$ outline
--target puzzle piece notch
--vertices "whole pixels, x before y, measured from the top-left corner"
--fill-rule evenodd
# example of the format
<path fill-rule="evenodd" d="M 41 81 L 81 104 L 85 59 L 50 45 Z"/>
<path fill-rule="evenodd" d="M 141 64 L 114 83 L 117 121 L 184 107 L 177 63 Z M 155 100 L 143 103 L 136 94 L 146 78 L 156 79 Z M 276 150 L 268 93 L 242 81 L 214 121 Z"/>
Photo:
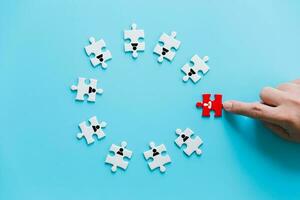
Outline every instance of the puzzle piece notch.
<path fill-rule="evenodd" d="M 182 147 L 183 143 L 184 145 L 185 143 L 186 147 L 184 150 L 185 154 L 189 156 L 191 156 L 194 151 L 197 155 L 201 155 L 202 152 L 200 148 L 199 148 L 203 143 L 203 142 L 199 136 L 195 136 L 193 139 L 192 137 L 194 133 L 191 129 L 187 128 L 183 131 L 181 129 L 177 129 L 175 133 L 179 136 L 178 137 L 175 141 L 178 147 Z"/>
<path fill-rule="evenodd" d="M 130 43 L 125 43 L 124 46 L 124 51 L 127 52 L 132 52 L 132 56 L 133 58 L 137 58 L 138 56 L 138 52 L 144 51 L 145 49 L 145 42 L 139 42 L 140 39 L 144 39 L 144 30 L 137 29 L 137 26 L 134 22 L 131 26 L 131 30 L 125 30 L 124 33 L 124 39 L 126 40 L 130 40 Z"/>
<path fill-rule="evenodd" d="M 107 125 L 107 123 L 103 121 L 102 121 L 99 123 L 96 116 L 94 116 L 89 119 L 89 121 L 90 125 L 88 126 L 85 121 L 80 123 L 79 126 L 79 127 L 81 131 L 82 132 L 77 134 L 77 138 L 80 139 L 84 137 L 87 143 L 87 144 L 91 144 L 95 141 L 93 137 L 95 135 L 96 135 L 98 140 L 104 138 L 105 136 L 105 134 L 102 129 L 106 127 Z"/>
<path fill-rule="evenodd" d="M 99 88 L 97 88 L 97 80 L 95 79 L 88 79 L 90 83 L 86 83 L 86 78 L 79 77 L 77 86 L 72 84 L 71 89 L 73 91 L 77 90 L 76 100 L 84 101 L 84 96 L 86 95 L 88 96 L 87 101 L 94 102 L 96 101 L 96 94 L 101 94 L 104 92 L 103 89 Z"/>
<path fill-rule="evenodd" d="M 144 156 L 146 160 L 150 159 L 151 158 L 153 159 L 152 162 L 149 162 L 148 165 L 151 170 L 158 168 L 160 169 L 160 172 L 165 172 L 166 170 L 165 164 L 171 163 L 171 159 L 169 155 L 163 155 L 161 154 L 167 151 L 165 145 L 163 144 L 156 146 L 154 142 L 150 142 L 150 144 L 149 144 L 151 149 L 149 150 L 144 152 Z"/>
<path fill-rule="evenodd" d="M 91 54 L 94 54 L 94 57 L 90 57 L 90 60 L 93 66 L 95 67 L 100 64 L 104 69 L 107 68 L 107 63 L 105 62 L 111 59 L 112 59 L 112 55 L 110 51 L 108 50 L 101 50 L 105 48 L 106 48 L 106 44 L 104 40 L 102 39 L 101 39 L 97 41 L 96 40 L 94 37 L 90 37 L 89 40 L 90 44 L 85 47 L 85 50 L 88 56 L 91 56 Z"/>
<path fill-rule="evenodd" d="M 209 67 L 206 64 L 207 61 L 208 63 L 209 57 L 207 56 L 203 57 L 202 59 L 196 54 L 191 58 L 191 62 L 194 64 L 191 67 L 189 63 L 187 63 L 180 69 L 186 74 L 183 78 L 183 81 L 186 82 L 190 79 L 195 83 L 199 81 L 201 78 L 202 77 L 198 74 L 200 70 L 204 75 L 209 71 Z"/>
<path fill-rule="evenodd" d="M 157 44 L 154 49 L 154 53 L 160 56 L 158 57 L 157 61 L 160 63 L 162 63 L 164 59 L 164 58 L 170 61 L 172 61 L 176 54 L 176 52 L 171 49 L 173 49 L 178 50 L 180 46 L 181 42 L 175 38 L 177 34 L 174 30 L 171 34 L 172 35 L 166 35 L 168 34 L 164 33 L 160 36 L 159 42 L 162 42 L 163 44 L 164 45 Z"/>
<path fill-rule="evenodd" d="M 202 102 L 197 102 L 195 107 L 202 108 L 202 116 L 205 117 L 210 117 L 210 111 L 214 111 L 215 112 L 214 116 L 217 117 L 221 117 L 222 115 L 223 104 L 222 103 L 222 95 L 220 94 L 215 94 L 214 97 L 216 99 L 212 100 L 210 99 L 211 95 L 212 94 L 203 94 L 202 97 Z"/>
<path fill-rule="evenodd" d="M 128 166 L 129 162 L 124 160 L 124 158 L 126 158 L 130 159 L 132 156 L 133 152 L 129 150 L 125 147 L 127 147 L 127 142 L 122 140 L 121 145 L 122 146 L 118 146 L 114 144 L 112 144 L 109 151 L 114 153 L 114 156 L 112 156 L 108 154 L 106 158 L 105 163 L 110 164 L 112 165 L 111 170 L 112 172 L 116 172 L 117 170 L 117 168 L 122 168 L 120 169 L 126 170 Z"/>

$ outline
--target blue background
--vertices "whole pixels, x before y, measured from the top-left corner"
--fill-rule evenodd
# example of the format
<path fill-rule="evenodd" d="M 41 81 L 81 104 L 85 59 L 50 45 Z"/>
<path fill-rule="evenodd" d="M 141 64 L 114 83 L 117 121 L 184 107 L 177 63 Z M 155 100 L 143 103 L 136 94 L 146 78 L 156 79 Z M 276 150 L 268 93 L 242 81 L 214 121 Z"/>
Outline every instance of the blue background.
<path fill-rule="evenodd" d="M 264 86 L 273 86 L 299 77 L 300 15 L 300 2 L 296 0 L 285 1 L 273 0 L 179 1 L 161 0 L 143 1 L 70 1 L 9 0 L 0 2 L 0 76 L 1 106 L 0 119 L 1 123 L 0 142 L 0 199 L 6 200 L 19 199 L 131 199 L 244 199 L 300 199 L 300 146 L 286 142 L 273 135 L 259 123 L 247 118 L 226 114 L 219 119 L 201 117 L 201 110 L 195 109 L 195 104 L 204 92 L 224 94 L 224 100 L 235 99 L 246 101 L 257 101 L 260 89 Z M 152 52 L 161 32 L 171 33 L 175 29 L 182 44 L 173 62 L 158 64 Z M 202 157 L 188 157 L 174 145 L 175 128 L 192 128 L 204 141 Z M 87 45 L 89 36 L 104 38 L 113 55 L 107 70 L 92 67 L 83 49 Z M 142 156 L 142 152 L 148 149 L 149 140 L 166 145 L 173 162 L 169 165 L 166 173 L 151 172 Z M 209 55 L 211 71 L 197 84 L 183 83 L 180 68 L 196 53 L 202 56 Z M 111 144 L 126 140 L 134 154 L 127 171 L 110 172 L 110 166 L 103 163 Z M 69 87 L 76 82 L 79 76 L 99 79 L 100 87 L 105 90 L 103 96 L 97 96 L 97 103 L 77 102 Z M 77 140 L 78 124 L 94 115 L 107 122 L 106 138 L 89 146 L 82 140 Z M 123 30 L 128 29 L 132 21 L 145 31 L 146 50 L 136 61 L 123 51 Z"/>

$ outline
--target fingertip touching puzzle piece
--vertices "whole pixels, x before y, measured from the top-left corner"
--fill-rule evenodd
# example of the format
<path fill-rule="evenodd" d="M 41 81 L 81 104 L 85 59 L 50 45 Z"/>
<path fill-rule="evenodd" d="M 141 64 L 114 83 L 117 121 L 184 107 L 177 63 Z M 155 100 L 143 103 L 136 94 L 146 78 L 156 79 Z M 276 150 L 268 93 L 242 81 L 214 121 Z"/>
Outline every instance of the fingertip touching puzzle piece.
<path fill-rule="evenodd" d="M 75 91 L 75 90 L 77 91 L 76 100 L 83 101 L 84 101 L 84 96 L 88 96 L 87 101 L 95 102 L 96 100 L 96 94 L 101 94 L 103 93 L 103 89 L 99 88 L 97 88 L 97 80 L 95 79 L 88 79 L 90 83 L 86 83 L 87 79 L 85 78 L 79 77 L 78 79 L 78 83 L 77 85 L 73 85 L 71 86 L 71 90 Z"/>
<path fill-rule="evenodd" d="M 118 146 L 114 144 L 112 144 L 109 151 L 115 154 L 112 156 L 108 154 L 106 158 L 105 163 L 112 165 L 111 170 L 112 172 L 116 172 L 117 170 L 117 168 L 122 168 L 120 169 L 126 170 L 128 166 L 129 162 L 124 160 L 124 158 L 130 159 L 131 158 L 133 153 L 125 147 L 127 147 L 127 143 L 128 142 L 124 141 L 122 143 L 121 141 L 121 146 Z"/>
<path fill-rule="evenodd" d="M 161 154 L 166 153 L 167 150 L 164 144 L 162 144 L 158 146 L 156 146 L 154 142 L 150 142 L 149 146 L 150 146 L 151 149 L 147 151 L 144 152 L 144 156 L 146 160 L 151 159 L 153 160 L 149 162 L 148 161 L 148 165 L 151 170 L 158 168 L 160 169 L 160 172 L 165 172 L 166 170 L 165 164 L 171 163 L 171 159 L 169 155 L 163 155 Z"/>
<path fill-rule="evenodd" d="M 213 115 L 216 117 L 221 117 L 222 115 L 223 106 L 222 99 L 222 95 L 220 94 L 215 94 L 214 97 L 216 99 L 212 100 L 210 99 L 211 95 L 212 94 L 203 94 L 202 97 L 202 102 L 197 102 L 196 105 L 197 108 L 202 108 L 202 116 L 205 117 L 210 117 L 210 112 L 213 111 L 214 111 L 215 114 Z"/>
<path fill-rule="evenodd" d="M 111 59 L 112 59 L 112 55 L 110 51 L 108 50 L 104 50 L 102 49 L 106 48 L 106 44 L 104 40 L 102 39 L 96 41 L 94 37 L 90 37 L 89 42 L 90 40 L 90 44 L 85 47 L 85 50 L 88 56 L 94 55 L 94 57 L 90 57 L 90 60 L 93 66 L 95 67 L 100 64 L 102 67 L 103 68 L 107 68 L 107 64 L 106 62 Z"/>
<path fill-rule="evenodd" d="M 186 155 L 191 156 L 194 152 L 198 155 L 201 155 L 202 153 L 200 147 L 203 143 L 203 142 L 199 136 L 195 136 L 193 139 L 193 136 L 194 132 L 191 129 L 187 128 L 183 131 L 181 129 L 177 129 L 175 133 L 179 136 L 178 137 L 175 141 L 175 142 L 180 149 L 185 143 L 186 147 L 183 151 L 184 151 Z"/>
<path fill-rule="evenodd" d="M 138 52 L 141 52 L 145 50 L 145 42 L 138 41 L 144 39 L 144 30 L 137 29 L 137 26 L 134 22 L 131 26 L 131 30 L 125 30 L 124 33 L 124 40 L 130 40 L 129 44 L 125 42 L 124 45 L 124 51 L 127 52 L 132 52 L 132 56 L 133 58 L 137 58 L 138 56 Z"/>
<path fill-rule="evenodd" d="M 162 63 L 164 59 L 164 58 L 170 61 L 172 61 L 176 54 L 177 53 L 173 50 L 178 50 L 180 46 L 181 42 L 175 38 L 177 34 L 177 33 L 173 31 L 170 36 L 165 33 L 163 33 L 160 37 L 159 42 L 163 43 L 163 45 L 157 44 L 155 47 L 153 52 L 159 56 L 157 60 L 160 63 Z"/>
<path fill-rule="evenodd" d="M 77 136 L 78 139 L 82 139 L 84 137 L 88 145 L 94 142 L 95 141 L 93 137 L 95 134 L 97 137 L 97 139 L 101 139 L 105 137 L 105 134 L 102 129 L 106 127 L 107 125 L 107 123 L 103 121 L 102 121 L 99 123 L 96 116 L 94 116 L 89 119 L 89 121 L 90 125 L 86 125 L 88 124 L 84 121 L 79 124 L 79 127 L 81 131 L 81 133 L 78 133 Z"/>
<path fill-rule="evenodd" d="M 209 70 L 209 68 L 206 64 L 207 61 L 208 63 L 209 57 L 207 56 L 203 57 L 203 59 L 201 59 L 198 55 L 194 55 L 191 59 L 190 62 L 194 63 L 193 64 L 191 67 L 189 63 L 187 63 L 180 69 L 186 74 L 183 78 L 183 81 L 186 82 L 190 79 L 191 80 L 195 83 L 199 81 L 201 78 L 202 77 L 198 74 L 201 70 L 202 74 L 206 74 Z"/>

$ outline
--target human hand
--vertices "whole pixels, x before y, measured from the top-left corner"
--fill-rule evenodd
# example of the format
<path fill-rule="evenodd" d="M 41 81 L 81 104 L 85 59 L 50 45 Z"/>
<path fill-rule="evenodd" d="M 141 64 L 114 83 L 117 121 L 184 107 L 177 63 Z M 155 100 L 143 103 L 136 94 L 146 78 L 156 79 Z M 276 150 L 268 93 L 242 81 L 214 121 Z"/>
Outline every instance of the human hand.
<path fill-rule="evenodd" d="M 248 103 L 237 101 L 228 101 L 223 104 L 224 109 L 229 112 L 250 117 L 255 119 L 260 120 L 270 129 L 275 133 L 281 137 L 290 141 L 299 142 L 300 144 L 300 79 L 290 82 L 281 84 L 277 88 L 267 87 L 263 88 L 260 94 L 261 102 Z"/>

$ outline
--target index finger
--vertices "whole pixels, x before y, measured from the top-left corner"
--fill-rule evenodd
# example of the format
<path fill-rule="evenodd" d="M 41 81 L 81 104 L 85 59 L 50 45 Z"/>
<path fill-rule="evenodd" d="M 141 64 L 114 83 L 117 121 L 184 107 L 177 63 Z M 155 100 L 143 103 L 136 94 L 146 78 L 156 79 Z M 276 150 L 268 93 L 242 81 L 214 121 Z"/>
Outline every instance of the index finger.
<path fill-rule="evenodd" d="M 272 107 L 258 102 L 252 103 L 248 103 L 236 101 L 228 101 L 223 104 L 224 109 L 229 112 L 241 115 L 264 121 L 271 123 L 278 124 L 282 121 L 281 116 L 279 111 L 278 113 L 277 107 Z"/>

